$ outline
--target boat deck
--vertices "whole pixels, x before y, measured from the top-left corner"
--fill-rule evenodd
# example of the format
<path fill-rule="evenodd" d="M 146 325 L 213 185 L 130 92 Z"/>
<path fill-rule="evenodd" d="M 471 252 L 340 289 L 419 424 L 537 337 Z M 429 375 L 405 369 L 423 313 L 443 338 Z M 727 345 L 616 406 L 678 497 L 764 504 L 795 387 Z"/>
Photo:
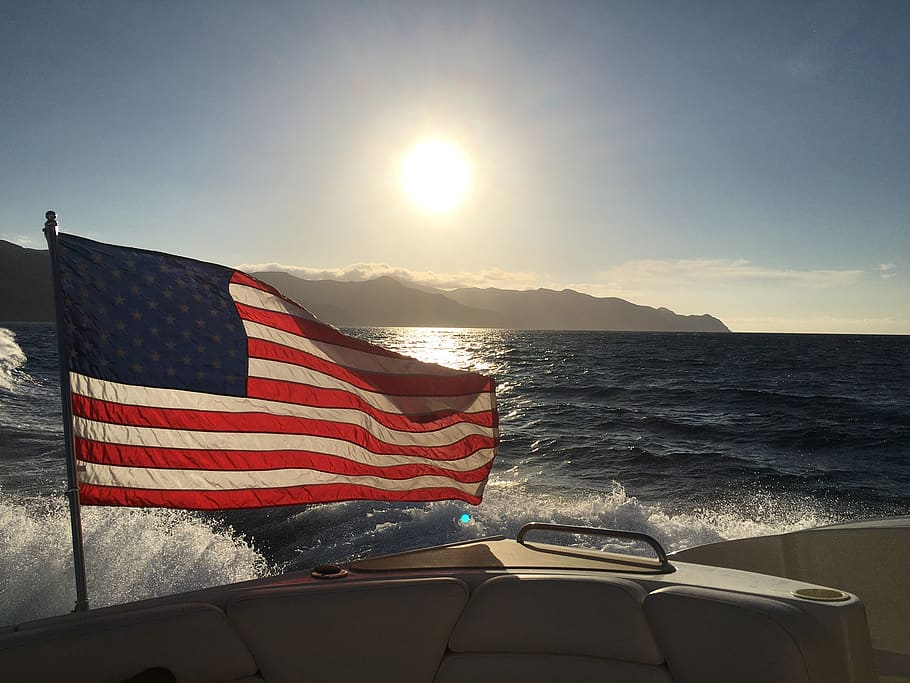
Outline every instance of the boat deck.
<path fill-rule="evenodd" d="M 461 681 L 625 681 L 647 683 L 742 681 L 794 683 L 864 683 L 876 680 L 863 605 L 856 596 L 801 581 L 707 565 L 578 550 L 499 537 L 358 562 L 347 567 L 295 573 L 23 624 L 0 635 L 0 670 L 6 680 L 126 681 L 136 676 L 161 671 L 178 681 L 403 681 L 449 683 Z"/>

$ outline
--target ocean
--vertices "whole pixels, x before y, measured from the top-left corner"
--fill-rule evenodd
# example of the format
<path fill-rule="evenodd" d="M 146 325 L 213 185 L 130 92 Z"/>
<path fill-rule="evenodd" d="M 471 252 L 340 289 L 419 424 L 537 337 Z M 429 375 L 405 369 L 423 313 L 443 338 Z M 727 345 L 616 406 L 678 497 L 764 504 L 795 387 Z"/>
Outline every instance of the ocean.
<path fill-rule="evenodd" d="M 482 505 L 474 507 L 457 502 L 392 504 L 359 501 L 325 505 L 217 513 L 90 507 L 82 509 L 89 594 L 94 607 L 413 548 L 499 534 L 512 536 L 528 521 L 542 521 L 636 530 L 653 535 L 670 551 L 713 541 L 782 532 L 837 522 L 910 513 L 910 336 L 552 332 L 464 329 L 372 328 L 345 331 L 418 359 L 489 374 L 497 379 L 502 441 Z M 71 611 L 74 595 L 54 329 L 48 324 L 0 324 L 0 625 Z"/>

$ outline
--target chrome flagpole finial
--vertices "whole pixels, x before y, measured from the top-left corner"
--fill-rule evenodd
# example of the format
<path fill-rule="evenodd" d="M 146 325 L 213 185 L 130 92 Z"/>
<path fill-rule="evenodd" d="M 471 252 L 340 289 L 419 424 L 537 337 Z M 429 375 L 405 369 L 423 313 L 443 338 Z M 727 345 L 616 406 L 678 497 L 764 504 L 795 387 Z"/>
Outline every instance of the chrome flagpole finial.
<path fill-rule="evenodd" d="M 47 211 L 45 215 L 46 221 L 44 227 L 46 237 L 49 230 L 56 230 L 57 226 L 57 217 L 55 211 Z"/>

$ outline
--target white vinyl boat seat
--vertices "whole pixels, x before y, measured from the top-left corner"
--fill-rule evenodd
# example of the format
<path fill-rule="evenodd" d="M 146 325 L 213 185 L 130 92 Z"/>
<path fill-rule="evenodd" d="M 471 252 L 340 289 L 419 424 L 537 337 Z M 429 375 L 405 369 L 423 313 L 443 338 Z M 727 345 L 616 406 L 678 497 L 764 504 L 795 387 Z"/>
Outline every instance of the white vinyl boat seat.
<path fill-rule="evenodd" d="M 463 581 L 449 577 L 423 578 L 299 586 L 248 593 L 226 605 L 227 615 L 236 626 L 259 664 L 262 676 L 270 683 L 287 681 L 328 682 L 385 681 L 424 683 L 432 681 L 452 629 L 467 601 L 469 590 Z"/>
<path fill-rule="evenodd" d="M 728 681 L 740 683 L 766 683 L 770 681 L 793 683 L 827 683 L 843 679 L 843 673 L 831 667 L 835 660 L 830 656 L 833 645 L 812 615 L 794 605 L 768 597 L 689 586 L 672 586 L 653 591 L 645 598 L 644 608 L 675 680 L 679 683 L 705 683 Z"/>
<path fill-rule="evenodd" d="M 507 575 L 488 580 L 475 589 L 449 640 L 449 649 L 436 675 L 436 683 L 462 683 L 476 681 L 528 683 L 558 681 L 622 681 L 628 683 L 669 683 L 671 679 L 642 607 L 646 592 L 641 586 L 631 581 L 614 578 L 561 577 L 522 575 Z"/>
<path fill-rule="evenodd" d="M 180 681 L 214 682 L 219 681 L 243 682 L 259 681 L 256 662 L 222 611 L 211 604 L 187 603 L 115 613 L 87 613 L 69 616 L 65 625 L 50 619 L 47 623 L 37 622 L 0 639 L 0 681 L 66 681 L 70 683 L 117 683 L 129 680 L 151 670 L 161 669 Z"/>
<path fill-rule="evenodd" d="M 659 578 L 640 580 L 601 573 L 540 573 L 528 571 L 494 575 L 378 577 L 317 581 L 311 578 L 223 587 L 193 596 L 189 601 L 161 600 L 155 605 L 120 606 L 23 624 L 0 635 L 0 681 L 96 681 L 100 683 L 226 682 L 243 683 L 394 681 L 398 683 L 538 683 L 556 681 L 615 683 L 868 683 L 872 681 L 871 650 L 862 604 L 852 595 L 839 602 L 820 603 L 795 597 L 790 591 L 802 584 L 724 570 L 725 578 L 741 590 L 698 587 Z M 678 569 L 677 581 L 705 576 L 697 567 Z M 740 592 L 765 588 L 763 596 Z"/>

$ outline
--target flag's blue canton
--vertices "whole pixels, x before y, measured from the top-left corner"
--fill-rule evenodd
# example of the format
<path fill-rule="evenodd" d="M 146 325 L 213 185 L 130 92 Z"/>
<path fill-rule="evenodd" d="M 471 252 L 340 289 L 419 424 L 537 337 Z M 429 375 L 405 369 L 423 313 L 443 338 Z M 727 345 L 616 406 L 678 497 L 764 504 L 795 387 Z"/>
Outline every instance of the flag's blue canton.
<path fill-rule="evenodd" d="M 226 395 L 244 395 L 246 390 L 247 358 L 247 338 L 228 289 L 232 269 L 175 256 L 103 244 L 61 233 L 58 237 L 58 258 L 64 302 L 63 323 L 70 350 L 69 369 L 85 375 L 126 384 L 179 389 Z"/>

